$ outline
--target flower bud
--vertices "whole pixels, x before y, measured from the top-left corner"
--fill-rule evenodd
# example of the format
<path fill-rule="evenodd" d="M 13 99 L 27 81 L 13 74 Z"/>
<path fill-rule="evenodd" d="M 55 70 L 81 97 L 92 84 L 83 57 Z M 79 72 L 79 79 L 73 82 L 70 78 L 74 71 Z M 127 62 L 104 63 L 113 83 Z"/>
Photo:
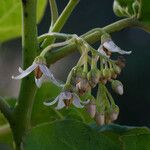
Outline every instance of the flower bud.
<path fill-rule="evenodd" d="M 120 74 L 121 72 L 121 68 L 119 66 L 115 65 L 113 68 L 116 74 Z"/>
<path fill-rule="evenodd" d="M 86 106 L 86 110 L 92 119 L 93 117 L 94 119 L 96 112 L 96 104 L 94 102 L 90 101 Z"/>
<path fill-rule="evenodd" d="M 77 67 L 74 71 L 75 84 L 76 83 L 77 83 L 81 81 L 82 77 L 82 73 L 83 71 L 82 67 Z"/>
<path fill-rule="evenodd" d="M 123 56 L 119 56 L 115 63 L 115 64 L 121 68 L 122 70 L 125 66 L 126 61 L 125 58 Z"/>
<path fill-rule="evenodd" d="M 97 69 L 93 69 L 87 74 L 87 78 L 91 87 L 94 88 L 97 84 L 99 81 L 100 75 L 100 71 Z"/>
<path fill-rule="evenodd" d="M 95 120 L 97 125 L 104 125 L 105 123 L 105 118 L 104 113 L 102 113 L 96 112 L 95 116 Z"/>
<path fill-rule="evenodd" d="M 110 69 L 106 68 L 108 69 L 104 69 L 103 72 L 103 77 L 106 79 L 110 79 L 111 77 L 111 73 Z"/>
<path fill-rule="evenodd" d="M 112 122 L 116 120 L 117 120 L 119 113 L 119 108 L 116 104 L 115 106 L 112 106 L 109 116 Z"/>
<path fill-rule="evenodd" d="M 113 80 L 111 84 L 112 88 L 117 94 L 122 95 L 123 95 L 123 84 L 119 81 L 117 80 Z"/>
<path fill-rule="evenodd" d="M 80 82 L 76 84 L 76 88 L 80 95 L 86 94 L 84 93 L 88 91 L 91 89 L 91 88 L 89 83 L 87 79 L 83 78 L 83 80 L 82 78 Z"/>
<path fill-rule="evenodd" d="M 111 78 L 116 79 L 117 78 L 117 74 L 115 72 L 113 68 L 110 69 L 111 74 Z"/>

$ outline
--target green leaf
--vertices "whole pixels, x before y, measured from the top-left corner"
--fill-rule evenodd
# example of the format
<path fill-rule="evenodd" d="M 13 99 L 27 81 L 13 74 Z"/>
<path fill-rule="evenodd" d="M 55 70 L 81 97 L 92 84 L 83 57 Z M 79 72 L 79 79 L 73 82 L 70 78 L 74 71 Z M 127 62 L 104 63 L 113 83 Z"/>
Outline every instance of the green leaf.
<path fill-rule="evenodd" d="M 47 106 L 43 105 L 43 102 L 46 100 L 54 101 L 55 97 L 59 95 L 61 91 L 61 88 L 60 88 L 55 85 L 51 83 L 44 83 L 40 89 L 38 89 L 38 90 L 35 97 L 33 108 L 31 120 L 32 120 L 32 126 L 46 122 L 50 122 L 53 121 L 67 118 L 68 119 L 72 118 L 88 123 L 92 121 L 93 121 L 88 115 L 85 109 L 79 109 L 73 106 L 72 106 L 67 109 L 64 108 L 64 109 L 58 111 L 54 109 L 55 107 L 58 104 L 55 104 L 55 106 Z"/>
<path fill-rule="evenodd" d="M 77 150 L 84 150 L 82 149 L 90 150 L 94 149 L 95 150 L 119 150 L 119 148 L 111 139 L 100 133 L 99 133 L 91 128 L 87 125 L 79 121 L 75 120 L 65 120 L 63 121 L 56 121 L 52 123 L 48 123 L 40 125 L 32 129 L 27 135 L 24 139 L 23 146 L 24 150 L 47 150 L 51 149 L 72 150 L 70 149 Z"/>
<path fill-rule="evenodd" d="M 55 107 L 53 106 L 49 106 L 49 107 L 44 105 L 43 102 L 46 100 L 52 100 L 60 93 L 61 89 L 62 88 L 60 88 L 55 85 L 51 83 L 44 83 L 40 89 L 38 89 L 38 90 L 35 97 L 33 108 L 31 120 L 32 121 L 32 125 L 34 126 L 41 123 L 48 122 L 60 119 L 63 117 L 61 113 L 53 108 Z"/>
<path fill-rule="evenodd" d="M 150 4 L 149 0 L 114 0 L 113 7 L 114 12 L 117 16 L 122 17 L 135 17 L 140 20 L 140 21 L 146 25 L 150 25 Z"/>
<path fill-rule="evenodd" d="M 150 25 L 150 1 L 148 0 L 141 0 L 141 12 L 139 20 L 144 23 Z"/>
<path fill-rule="evenodd" d="M 17 37 L 21 36 L 21 23 L 22 25 L 21 18 L 21 0 L 2 0 L 0 3 L 0 42 L 3 42 Z M 45 8 L 47 3 L 47 0 L 38 0 L 37 11 L 37 21 L 38 23 L 41 19 L 44 13 Z"/>
<path fill-rule="evenodd" d="M 139 135 L 135 135 L 123 136 L 119 139 L 122 141 L 124 149 L 127 150 L 149 150 L 150 148 L 150 141 L 149 143 L 150 139 L 150 134 L 141 134 Z"/>
<path fill-rule="evenodd" d="M 1 147 L 4 147 L 13 148 L 13 141 L 14 143 L 12 133 L 7 120 L 6 119 L 3 115 L 4 114 L 0 113 L 0 146 L 1 144 L 0 148 L 1 150 Z M 13 109 L 16 102 L 16 99 L 15 98 L 11 98 L 7 97 L 8 98 L 4 98 L 7 102 L 9 105 L 11 109 Z M 3 149 L 5 148 L 2 148 Z"/>

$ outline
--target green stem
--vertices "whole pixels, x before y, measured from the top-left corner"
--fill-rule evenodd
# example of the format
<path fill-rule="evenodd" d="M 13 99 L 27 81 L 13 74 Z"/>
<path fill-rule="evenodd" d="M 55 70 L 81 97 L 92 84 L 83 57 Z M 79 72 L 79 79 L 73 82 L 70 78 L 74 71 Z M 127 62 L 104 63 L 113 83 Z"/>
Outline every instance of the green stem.
<path fill-rule="evenodd" d="M 54 48 L 61 47 L 66 45 L 70 43 L 71 43 L 72 39 L 70 39 L 70 40 L 58 43 L 51 44 L 51 45 L 46 47 L 40 54 L 40 56 L 45 57 L 46 53 Z"/>
<path fill-rule="evenodd" d="M 58 32 L 49 32 L 51 33 L 46 33 L 41 35 L 41 36 L 38 37 L 38 42 L 40 43 L 45 39 L 49 37 L 52 38 L 56 38 L 61 40 L 65 40 L 75 37 L 75 35 L 73 34 L 57 33 Z"/>
<path fill-rule="evenodd" d="M 49 0 L 51 13 L 51 22 L 50 31 L 51 31 L 54 25 L 58 18 L 58 10 L 57 5 L 55 0 Z"/>
<path fill-rule="evenodd" d="M 60 31 L 63 27 L 66 22 L 74 9 L 78 3 L 80 1 L 78 0 L 70 0 L 69 2 L 59 17 L 53 26 L 53 29 L 52 27 L 51 32 L 60 32 Z M 51 37 L 52 38 L 47 38 L 44 42 L 41 47 L 44 48 L 48 46 L 49 45 L 54 42 L 55 38 Z"/>
<path fill-rule="evenodd" d="M 104 31 L 108 33 L 111 33 L 116 32 L 128 27 L 138 26 L 137 21 L 134 20 L 136 19 L 128 18 L 127 19 L 123 19 L 109 25 L 103 28 L 99 28 L 93 29 L 85 34 L 81 36 L 81 38 L 90 44 L 96 43 L 97 42 L 101 40 L 101 35 L 103 34 L 103 30 Z M 54 51 L 51 51 L 47 56 L 47 62 L 51 64 L 52 63 L 53 63 L 62 58 L 70 54 L 71 53 L 75 52 L 77 50 L 76 48 L 76 44 L 74 43 Z"/>
<path fill-rule="evenodd" d="M 16 149 L 20 150 L 20 146 L 22 139 L 22 137 L 27 129 L 29 129 L 32 109 L 34 98 L 36 91 L 36 87 L 34 82 L 34 78 L 33 74 L 32 74 L 21 80 L 23 81 L 21 83 L 20 91 L 17 104 L 15 108 L 14 114 L 15 122 L 12 128 L 13 130 L 14 137 L 16 144 Z M 25 69 L 31 65 L 34 60 L 34 59 L 36 56 L 36 52 L 38 48 L 37 35 L 36 15 L 36 12 L 37 0 L 22 0 L 22 14 L 23 22 L 22 41 L 23 49 L 22 53 L 23 57 L 23 68 Z"/>

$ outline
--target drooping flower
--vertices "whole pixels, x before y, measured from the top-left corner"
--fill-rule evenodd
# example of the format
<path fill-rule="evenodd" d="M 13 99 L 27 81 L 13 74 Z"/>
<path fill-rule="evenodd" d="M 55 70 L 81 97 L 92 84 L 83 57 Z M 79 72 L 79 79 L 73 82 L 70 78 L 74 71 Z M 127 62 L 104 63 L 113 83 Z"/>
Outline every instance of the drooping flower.
<path fill-rule="evenodd" d="M 54 108 L 57 110 L 61 109 L 65 107 L 69 108 L 68 107 L 72 104 L 76 107 L 78 108 L 82 108 L 85 106 L 81 104 L 86 104 L 90 102 L 88 101 L 81 101 L 79 97 L 74 93 L 69 91 L 65 91 L 63 92 L 62 92 L 56 97 L 54 101 L 50 102 L 44 102 L 44 105 L 49 106 L 50 106 L 56 103 L 57 102 L 58 102 L 57 106 Z"/>
<path fill-rule="evenodd" d="M 127 54 L 131 54 L 131 51 L 125 51 L 123 50 L 119 47 L 110 39 L 109 39 L 105 41 L 100 45 L 100 47 L 98 49 L 99 52 L 103 55 L 107 57 L 110 57 L 111 55 L 111 53 L 116 53 L 116 52 L 122 55 Z"/>
<path fill-rule="evenodd" d="M 35 75 L 35 82 L 38 88 L 39 87 L 40 87 L 44 80 L 47 79 L 48 79 L 55 84 L 59 86 L 60 86 L 60 85 L 56 79 L 54 77 L 52 73 L 48 68 L 46 65 L 46 62 L 44 58 L 41 58 L 37 57 L 34 62 L 33 62 L 31 66 L 30 66 L 25 70 L 23 70 L 23 69 L 19 67 L 19 69 L 18 69 L 20 73 L 18 76 L 12 76 L 12 79 L 14 79 L 18 80 L 23 78 L 27 76 L 33 71 L 34 71 Z"/>

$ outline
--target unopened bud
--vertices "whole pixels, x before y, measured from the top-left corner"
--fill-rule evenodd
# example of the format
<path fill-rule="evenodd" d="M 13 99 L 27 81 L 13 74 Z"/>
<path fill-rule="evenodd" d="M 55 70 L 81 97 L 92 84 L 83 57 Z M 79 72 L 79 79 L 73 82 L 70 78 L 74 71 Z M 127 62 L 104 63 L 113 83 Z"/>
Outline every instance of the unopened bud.
<path fill-rule="evenodd" d="M 110 69 L 111 73 L 111 78 L 116 79 L 117 78 L 117 74 L 115 72 L 113 68 Z"/>
<path fill-rule="evenodd" d="M 110 79 L 111 77 L 111 73 L 110 69 L 106 68 L 108 69 L 104 69 L 103 72 L 103 77 L 106 79 Z"/>
<path fill-rule="evenodd" d="M 97 69 L 93 69 L 87 74 L 87 78 L 91 87 L 94 88 L 97 84 L 99 81 L 100 75 L 100 71 Z"/>
<path fill-rule="evenodd" d="M 96 112 L 96 104 L 92 102 L 88 103 L 86 106 L 86 110 L 92 119 L 93 117 L 94 119 Z"/>
<path fill-rule="evenodd" d="M 120 74 L 121 72 L 121 68 L 119 66 L 115 65 L 113 68 L 116 74 Z"/>
<path fill-rule="evenodd" d="M 87 79 L 81 79 L 81 81 L 80 82 L 76 84 L 76 88 L 80 95 L 86 94 L 84 93 L 88 91 L 91 89 L 91 88 L 89 83 Z"/>
<path fill-rule="evenodd" d="M 122 95 L 123 95 L 123 91 L 124 93 L 123 89 L 123 85 L 120 81 L 116 80 L 113 80 L 111 84 L 112 88 L 117 94 Z"/>
<path fill-rule="evenodd" d="M 95 116 L 95 120 L 97 125 L 104 125 L 105 123 L 105 118 L 104 113 L 102 113 L 96 112 Z"/>
<path fill-rule="evenodd" d="M 82 74 L 83 70 L 81 67 L 77 67 L 74 71 L 74 73 L 75 83 L 76 83 L 80 82 L 82 78 Z"/>
<path fill-rule="evenodd" d="M 111 120 L 112 121 L 113 121 L 117 120 L 119 113 L 119 108 L 116 104 L 115 106 L 112 106 L 109 116 Z"/>
<path fill-rule="evenodd" d="M 123 56 L 119 56 L 115 63 L 119 68 L 120 66 L 120 69 L 123 69 L 125 66 L 126 61 L 124 57 Z"/>

